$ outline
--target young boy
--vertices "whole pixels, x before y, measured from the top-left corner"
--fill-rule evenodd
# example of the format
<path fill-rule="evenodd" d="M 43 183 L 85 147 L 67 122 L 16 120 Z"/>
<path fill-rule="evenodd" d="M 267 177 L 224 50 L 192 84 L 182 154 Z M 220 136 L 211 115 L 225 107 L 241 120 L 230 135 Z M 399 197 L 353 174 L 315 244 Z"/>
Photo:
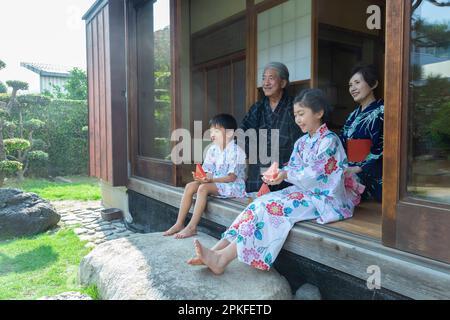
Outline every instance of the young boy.
<path fill-rule="evenodd" d="M 175 234 L 175 238 L 180 239 L 190 237 L 197 234 L 197 227 L 206 206 L 208 194 L 222 198 L 239 198 L 246 197 L 245 186 L 245 152 L 234 142 L 234 133 L 237 128 L 237 122 L 233 116 L 226 114 L 219 114 L 210 120 L 210 135 L 213 143 L 208 150 L 203 164 L 203 168 L 206 174 L 206 178 L 200 179 L 193 174 L 194 181 L 187 184 L 182 199 L 177 220 L 174 226 L 165 232 L 163 236 L 169 236 Z M 195 193 L 197 194 L 193 215 L 188 225 L 184 227 L 184 222 L 192 203 L 192 198 Z"/>

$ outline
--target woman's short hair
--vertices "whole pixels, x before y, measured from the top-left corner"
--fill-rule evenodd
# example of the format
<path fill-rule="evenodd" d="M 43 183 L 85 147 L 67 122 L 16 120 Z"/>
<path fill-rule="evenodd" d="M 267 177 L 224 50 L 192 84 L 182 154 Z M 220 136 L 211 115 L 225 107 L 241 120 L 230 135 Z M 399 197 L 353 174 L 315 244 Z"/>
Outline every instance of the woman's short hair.
<path fill-rule="evenodd" d="M 280 62 L 270 62 L 264 66 L 264 72 L 268 69 L 272 69 L 277 70 L 278 73 L 280 78 L 287 81 L 287 85 L 289 85 L 289 78 L 290 76 L 289 71 L 286 65 Z"/>
<path fill-rule="evenodd" d="M 322 120 L 323 123 L 327 123 L 330 119 L 333 109 L 327 98 L 326 94 L 320 89 L 303 89 L 294 99 L 293 104 L 299 104 L 304 107 L 311 109 L 315 113 L 323 111 L 323 115 Z"/>
<path fill-rule="evenodd" d="M 379 75 L 377 69 L 374 65 L 361 64 L 357 64 L 351 71 L 351 77 L 352 77 L 356 74 L 361 74 L 363 78 L 367 83 L 370 87 L 374 87 L 379 81 Z"/>
<path fill-rule="evenodd" d="M 232 115 L 228 114 L 218 114 L 211 119 L 209 123 L 210 127 L 218 127 L 223 128 L 227 130 L 237 130 L 237 122 L 235 118 Z"/>

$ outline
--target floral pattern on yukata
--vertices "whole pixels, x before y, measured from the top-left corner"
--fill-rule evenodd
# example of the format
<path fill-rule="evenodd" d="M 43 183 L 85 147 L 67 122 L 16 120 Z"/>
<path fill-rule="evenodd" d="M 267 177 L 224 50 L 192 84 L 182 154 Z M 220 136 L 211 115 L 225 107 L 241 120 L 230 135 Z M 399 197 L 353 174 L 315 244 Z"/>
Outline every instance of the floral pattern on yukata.
<path fill-rule="evenodd" d="M 288 181 L 294 186 L 264 195 L 253 202 L 240 214 L 222 236 L 228 242 L 236 241 L 238 259 L 242 262 L 262 270 L 269 270 L 279 253 L 291 229 L 296 222 L 315 219 L 319 224 L 323 224 L 347 219 L 352 217 L 354 207 L 360 202 L 360 195 L 365 189 L 357 181 L 356 176 L 345 176 L 344 171 L 348 164 L 345 152 L 338 137 L 324 125 L 313 136 L 305 135 L 296 142 L 289 164 L 281 170 L 287 171 Z"/>
<path fill-rule="evenodd" d="M 205 160 L 202 166 L 205 172 L 213 174 L 213 178 L 221 178 L 227 176 L 232 173 L 236 175 L 237 179 L 233 182 L 227 183 L 215 183 L 219 194 L 218 198 L 240 198 L 247 197 L 245 189 L 245 173 L 246 163 L 245 161 L 246 157 L 245 152 L 232 140 L 223 151 L 216 144 L 212 144 L 206 153 Z"/>

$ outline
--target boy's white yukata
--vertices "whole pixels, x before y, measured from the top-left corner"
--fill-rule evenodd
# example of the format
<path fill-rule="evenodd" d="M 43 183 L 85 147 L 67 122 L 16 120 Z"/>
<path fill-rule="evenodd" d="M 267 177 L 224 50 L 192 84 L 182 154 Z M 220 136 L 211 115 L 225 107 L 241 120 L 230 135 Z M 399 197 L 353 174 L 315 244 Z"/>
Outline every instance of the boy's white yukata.
<path fill-rule="evenodd" d="M 216 144 L 212 144 L 208 150 L 202 167 L 206 173 L 211 173 L 215 179 L 225 177 L 232 173 L 236 175 L 237 179 L 233 182 L 225 183 L 215 183 L 219 194 L 218 198 L 242 198 L 247 196 L 245 189 L 245 180 L 246 156 L 244 151 L 232 140 L 223 151 Z"/>
<path fill-rule="evenodd" d="M 355 175 L 345 176 L 344 171 L 347 166 L 347 158 L 340 140 L 336 134 L 328 130 L 327 126 L 323 124 L 312 137 L 308 133 L 299 139 L 296 143 L 288 165 L 283 170 L 287 172 L 288 180 L 293 186 L 282 190 L 264 195 L 253 202 L 241 213 L 222 236 L 230 242 L 236 241 L 238 260 L 261 270 L 269 270 L 279 253 L 293 225 L 300 221 L 315 219 L 319 224 L 323 224 L 346 219 L 352 217 L 354 208 L 360 201 L 360 194 L 364 191 L 364 187 L 357 182 Z"/>

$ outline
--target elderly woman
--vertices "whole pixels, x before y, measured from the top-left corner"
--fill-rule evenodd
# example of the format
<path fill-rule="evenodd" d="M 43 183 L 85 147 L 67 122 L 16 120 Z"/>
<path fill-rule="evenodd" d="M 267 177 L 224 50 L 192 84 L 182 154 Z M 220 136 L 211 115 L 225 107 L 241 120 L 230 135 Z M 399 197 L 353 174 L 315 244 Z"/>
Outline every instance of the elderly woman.
<path fill-rule="evenodd" d="M 262 165 L 259 156 L 259 130 L 263 129 L 267 129 L 267 146 L 268 156 L 271 157 L 271 129 L 279 129 L 279 163 L 283 164 L 289 161 L 290 154 L 295 143 L 301 135 L 301 131 L 295 123 L 292 104 L 293 98 L 287 94 L 286 89 L 289 83 L 289 72 L 287 67 L 283 64 L 279 62 L 271 62 L 265 66 L 262 78 L 262 87 L 265 97 L 253 105 L 241 123 L 240 127 L 244 132 L 250 129 L 256 129 L 258 138 L 257 144 L 257 163 L 250 163 L 248 170 L 248 176 L 246 186 L 246 191 L 251 192 L 258 191 L 262 184 L 261 178 L 261 174 L 271 163 Z M 271 187 L 272 191 L 278 190 L 288 186 L 288 184 L 284 183 L 279 186 Z M 249 146 L 247 142 L 245 150 L 250 160 L 249 151 Z"/>
<path fill-rule="evenodd" d="M 368 200 L 375 200 L 381 203 L 382 197 L 383 135 L 384 109 L 384 100 L 376 100 L 374 92 L 378 85 L 378 75 L 376 69 L 372 66 L 361 65 L 356 67 L 352 70 L 352 76 L 349 83 L 349 90 L 354 100 L 358 105 L 357 109 L 349 116 L 343 129 L 340 137 L 348 155 L 349 161 L 349 172 L 357 174 L 361 180 L 361 183 L 366 186 L 366 190 L 363 195 L 363 199 Z"/>

